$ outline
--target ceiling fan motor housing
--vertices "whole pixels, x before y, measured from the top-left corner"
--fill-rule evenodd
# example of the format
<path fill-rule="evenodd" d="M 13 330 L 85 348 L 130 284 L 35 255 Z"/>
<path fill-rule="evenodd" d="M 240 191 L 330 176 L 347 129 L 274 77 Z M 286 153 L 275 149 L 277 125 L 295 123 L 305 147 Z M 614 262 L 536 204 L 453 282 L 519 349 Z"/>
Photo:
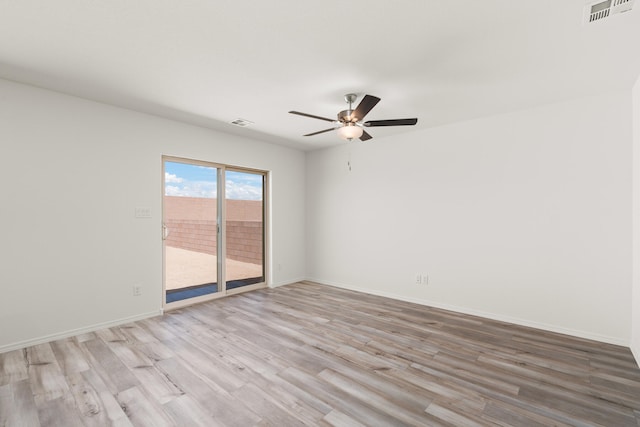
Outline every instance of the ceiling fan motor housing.
<path fill-rule="evenodd" d="M 355 117 L 352 117 L 353 110 L 349 109 L 348 110 L 344 110 L 339 112 L 337 116 L 338 120 L 342 123 L 346 123 L 355 122 L 357 121 Z"/>

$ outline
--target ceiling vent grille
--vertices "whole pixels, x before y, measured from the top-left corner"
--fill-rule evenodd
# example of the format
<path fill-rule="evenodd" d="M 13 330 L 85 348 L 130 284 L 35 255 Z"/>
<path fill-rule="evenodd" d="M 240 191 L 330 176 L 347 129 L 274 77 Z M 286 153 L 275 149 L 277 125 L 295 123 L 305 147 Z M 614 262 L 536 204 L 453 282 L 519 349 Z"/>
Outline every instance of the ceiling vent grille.
<path fill-rule="evenodd" d="M 229 123 L 240 127 L 245 127 L 255 123 L 248 120 L 240 118 L 238 118 L 234 120 Z"/>
<path fill-rule="evenodd" d="M 614 15 L 629 11 L 632 9 L 635 0 L 599 0 L 596 2 L 590 1 L 585 5 L 584 16 L 584 22 L 589 23 L 602 20 Z"/>

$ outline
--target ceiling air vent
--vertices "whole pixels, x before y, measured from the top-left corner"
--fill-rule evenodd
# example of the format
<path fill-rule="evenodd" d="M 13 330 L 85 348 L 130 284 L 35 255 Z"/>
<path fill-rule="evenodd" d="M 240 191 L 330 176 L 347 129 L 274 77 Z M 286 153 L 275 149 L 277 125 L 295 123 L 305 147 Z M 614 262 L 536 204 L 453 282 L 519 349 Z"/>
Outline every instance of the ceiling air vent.
<path fill-rule="evenodd" d="M 585 6 L 584 15 L 584 22 L 589 23 L 602 20 L 614 15 L 629 11 L 632 9 L 635 0 L 607 0 L 603 1 L 599 0 L 595 2 L 589 0 Z"/>
<path fill-rule="evenodd" d="M 245 127 L 255 123 L 241 118 L 238 118 L 234 120 L 229 123 L 240 127 Z"/>

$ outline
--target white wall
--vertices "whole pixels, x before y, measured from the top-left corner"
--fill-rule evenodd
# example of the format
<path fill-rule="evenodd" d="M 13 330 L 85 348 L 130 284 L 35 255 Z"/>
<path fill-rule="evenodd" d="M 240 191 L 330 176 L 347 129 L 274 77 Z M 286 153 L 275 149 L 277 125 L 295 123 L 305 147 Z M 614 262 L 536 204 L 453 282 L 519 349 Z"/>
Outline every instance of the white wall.
<path fill-rule="evenodd" d="M 633 88 L 633 282 L 632 305 L 632 324 L 631 349 L 634 354 L 636 360 L 640 366 L 640 77 Z"/>
<path fill-rule="evenodd" d="M 623 92 L 585 98 L 544 107 L 430 129 L 309 153 L 307 157 L 307 272 L 311 280 L 480 315 L 624 345 L 630 343 L 631 307 L 631 197 L 632 167 L 631 95 Z M 415 285 L 415 273 L 429 274 L 429 285 Z M 352 172 L 346 167 L 350 156 Z"/>
<path fill-rule="evenodd" d="M 1 199 L 0 218 L 1 232 L 0 305 L 0 351 L 67 334 L 158 313 L 161 308 L 162 271 L 161 222 L 161 155 L 166 154 L 272 171 L 272 209 L 273 263 L 282 267 L 274 270 L 272 284 L 277 285 L 295 281 L 305 277 L 304 253 L 299 249 L 305 245 L 304 182 L 305 157 L 302 152 L 192 126 L 6 81 L 0 80 L 0 138 L 2 161 L 0 167 Z M 153 218 L 134 219 L 135 206 L 151 206 Z M 132 284 L 143 284 L 143 296 L 132 297 Z"/>

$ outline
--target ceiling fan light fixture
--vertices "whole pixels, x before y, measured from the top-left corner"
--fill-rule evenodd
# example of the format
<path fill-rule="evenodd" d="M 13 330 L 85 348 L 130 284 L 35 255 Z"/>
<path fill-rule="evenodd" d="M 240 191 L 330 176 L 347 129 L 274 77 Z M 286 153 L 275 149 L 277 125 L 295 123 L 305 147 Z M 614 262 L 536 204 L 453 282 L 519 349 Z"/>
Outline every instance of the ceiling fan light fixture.
<path fill-rule="evenodd" d="M 363 133 L 363 129 L 353 123 L 345 123 L 345 125 L 337 129 L 337 133 L 340 138 L 350 141 L 361 137 Z"/>
<path fill-rule="evenodd" d="M 288 113 L 330 122 L 334 123 L 334 127 L 311 133 L 304 135 L 306 137 L 320 134 L 331 131 L 335 129 L 338 136 L 342 139 L 350 141 L 357 138 L 364 142 L 373 138 L 363 127 L 400 126 L 408 126 L 417 124 L 418 119 L 414 118 L 385 120 L 376 120 L 364 122 L 362 120 L 381 99 L 371 95 L 365 95 L 354 111 L 353 104 L 357 98 L 357 94 L 346 94 L 345 101 L 350 105 L 347 110 L 340 111 L 337 115 L 337 120 L 296 111 L 290 111 Z"/>

